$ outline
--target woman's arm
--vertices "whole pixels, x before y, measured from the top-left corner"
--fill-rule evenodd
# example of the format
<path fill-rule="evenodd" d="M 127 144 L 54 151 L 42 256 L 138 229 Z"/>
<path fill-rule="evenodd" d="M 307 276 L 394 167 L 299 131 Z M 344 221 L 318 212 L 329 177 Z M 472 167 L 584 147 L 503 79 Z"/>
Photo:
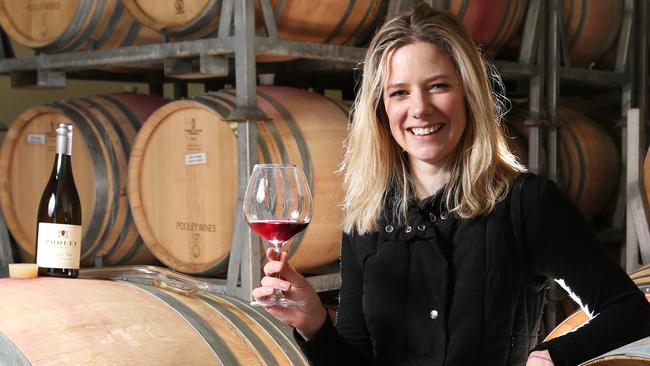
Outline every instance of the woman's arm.
<path fill-rule="evenodd" d="M 569 334 L 539 345 L 534 349 L 547 349 L 556 365 L 574 365 L 641 338 L 650 335 L 650 306 L 642 294 L 595 236 L 589 224 L 576 208 L 550 180 L 540 177 L 533 177 L 526 182 L 523 189 L 522 210 L 528 254 L 536 274 L 542 274 L 564 283 L 577 297 L 593 318 L 588 324 Z"/>
<path fill-rule="evenodd" d="M 353 236 L 344 233 L 341 246 L 341 287 L 339 297 L 340 301 L 337 310 L 336 328 L 329 316 L 319 331 L 308 341 L 295 337 L 299 344 L 313 365 L 339 365 L 343 364 L 368 365 L 372 364 L 370 341 L 362 309 L 363 287 L 363 271 L 358 260 Z"/>
<path fill-rule="evenodd" d="M 342 282 L 336 328 L 321 303 L 319 297 L 303 276 L 296 271 L 287 261 L 287 255 L 283 252 L 279 261 L 275 259 L 271 248 L 268 254 L 271 260 L 263 267 L 266 275 L 261 281 L 262 286 L 253 290 L 253 296 L 258 299 L 270 296 L 275 288 L 283 290 L 288 298 L 305 302 L 305 306 L 297 307 L 273 307 L 266 309 L 281 321 L 295 329 L 294 337 L 312 365 L 356 364 L 361 365 L 371 364 L 371 348 L 362 308 L 363 272 L 357 260 L 351 237 L 345 234 L 342 241 L 341 258 L 341 276 Z M 270 276 L 277 273 L 281 278 Z"/>

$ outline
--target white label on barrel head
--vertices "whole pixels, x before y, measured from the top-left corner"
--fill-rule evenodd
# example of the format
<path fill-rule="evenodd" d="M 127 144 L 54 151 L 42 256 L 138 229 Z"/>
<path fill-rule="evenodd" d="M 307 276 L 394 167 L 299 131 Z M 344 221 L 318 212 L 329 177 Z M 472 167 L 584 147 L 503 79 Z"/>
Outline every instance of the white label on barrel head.
<path fill-rule="evenodd" d="M 193 165 L 206 164 L 207 162 L 206 153 L 204 152 L 200 152 L 202 153 L 196 153 L 186 154 L 185 157 L 185 164 L 188 165 Z"/>
<path fill-rule="evenodd" d="M 41 144 L 39 145 L 45 144 L 46 140 L 46 139 L 45 135 L 41 134 L 28 134 L 27 137 L 27 144 Z"/>

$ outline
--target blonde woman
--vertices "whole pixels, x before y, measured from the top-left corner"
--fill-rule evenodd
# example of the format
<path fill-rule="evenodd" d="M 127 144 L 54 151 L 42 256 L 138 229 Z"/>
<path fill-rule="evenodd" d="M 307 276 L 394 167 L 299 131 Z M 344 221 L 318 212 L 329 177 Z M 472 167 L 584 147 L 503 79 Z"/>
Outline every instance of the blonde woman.
<path fill-rule="evenodd" d="M 551 181 L 528 173 L 508 149 L 499 122 L 501 115 L 499 98 L 495 97 L 483 59 L 460 23 L 451 15 L 418 3 L 412 12 L 400 14 L 382 26 L 368 47 L 364 65 L 362 86 L 356 101 L 343 167 L 345 183 L 340 302 L 335 326 L 307 281 L 287 264 L 285 254 L 266 265 L 262 286 L 253 291 L 254 298 L 268 297 L 276 287 L 286 291 L 287 297 L 306 301 L 306 306 L 294 308 L 271 307 L 266 310 L 296 329 L 296 338 L 313 365 L 573 365 L 650 334 L 650 307 L 644 297 L 596 239 L 586 221 Z M 544 290 L 549 279 L 561 280 L 594 317 L 589 324 L 572 333 L 549 342 L 537 344 Z M 279 272 L 282 279 L 270 276 Z"/>

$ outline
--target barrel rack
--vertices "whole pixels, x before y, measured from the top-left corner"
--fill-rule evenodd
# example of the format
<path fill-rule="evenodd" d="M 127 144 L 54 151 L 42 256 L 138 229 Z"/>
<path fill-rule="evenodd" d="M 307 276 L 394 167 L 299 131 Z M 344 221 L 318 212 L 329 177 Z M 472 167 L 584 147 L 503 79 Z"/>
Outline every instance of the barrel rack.
<path fill-rule="evenodd" d="M 66 78 L 123 80 L 146 82 L 152 94 L 162 94 L 162 82 L 174 80 L 174 97 L 187 96 L 187 83 L 174 78 L 188 74 L 199 75 L 209 80 L 205 85 L 222 85 L 224 78 L 234 80 L 236 88 L 236 107 L 226 119 L 237 122 L 239 192 L 235 227 L 227 277 L 224 281 L 209 279 L 216 290 L 250 300 L 251 289 L 259 285 L 260 240 L 245 223 L 241 209 L 247 179 L 256 161 L 257 121 L 264 120 L 264 115 L 256 106 L 256 71 L 274 72 L 280 75 L 298 71 L 309 72 L 348 72 L 350 77 L 332 79 L 346 85 L 353 85 L 352 72 L 363 60 L 364 50 L 357 47 L 331 45 L 278 39 L 275 10 L 268 0 L 260 1 L 267 36 L 256 36 L 253 2 L 245 0 L 223 0 L 218 35 L 213 38 L 119 48 L 36 55 L 30 58 L 16 59 L 5 34 L 0 29 L 0 74 L 9 74 L 13 87 L 33 87 L 40 88 L 65 87 Z M 589 70 L 570 66 L 560 27 L 561 0 L 529 0 L 524 22 L 522 44 L 517 61 L 494 61 L 504 80 L 527 80 L 530 116 L 525 125 L 529 127 L 529 167 L 531 171 L 545 174 L 554 180 L 558 180 L 557 151 L 557 114 L 561 80 L 621 88 L 621 119 L 618 125 L 623 131 L 622 157 L 628 173 L 622 173 L 616 211 L 610 230 L 600 234 L 605 238 L 626 239 L 625 268 L 629 273 L 639 266 L 639 253 L 642 264 L 650 263 L 650 231 L 648 227 L 649 213 L 640 179 L 641 166 L 646 146 L 644 136 L 647 93 L 647 56 L 648 4 L 643 0 L 624 0 L 625 12 L 617 47 L 614 71 Z M 341 280 L 334 269 L 323 274 L 309 277 L 310 283 L 319 291 L 337 290 Z M 105 66 L 159 64 L 158 70 L 147 69 L 135 75 L 107 73 L 95 70 Z M 255 54 L 298 57 L 289 64 L 255 65 Z M 388 0 L 388 16 L 411 6 L 412 0 Z M 431 5 L 444 6 L 449 1 L 427 0 Z M 544 145 L 548 154 L 546 164 L 541 160 Z M 0 265 L 4 253 L 0 241 Z M 286 1 L 277 1 L 281 8 Z"/>
<path fill-rule="evenodd" d="M 617 124 L 621 131 L 621 153 L 622 167 L 615 211 L 608 228 L 596 233 L 601 241 L 625 242 L 619 261 L 627 272 L 631 273 L 641 265 L 650 263 L 650 241 L 648 207 L 641 179 L 643 160 L 647 148 L 644 129 L 647 92 L 648 58 L 647 54 L 648 8 L 647 2 L 642 0 L 624 0 L 624 16 L 616 45 L 614 69 L 610 71 L 577 68 L 570 65 L 568 49 L 563 37 L 560 19 L 562 4 L 560 0 L 549 0 L 540 9 L 541 35 L 545 38 L 538 43 L 539 50 L 538 61 L 541 66 L 538 74 L 532 77 L 529 96 L 531 116 L 530 126 L 536 126 L 530 132 L 530 171 L 546 174 L 550 178 L 558 182 L 558 139 L 557 122 L 561 80 L 573 82 L 583 86 L 602 86 L 621 89 L 621 117 Z M 553 329 L 557 323 L 556 307 L 546 305 L 544 321 L 547 329 Z M 546 299 L 551 303 L 561 300 L 565 295 L 553 281 Z M 547 153 L 547 170 L 543 173 L 536 157 L 541 157 L 541 146 L 545 143 Z"/>

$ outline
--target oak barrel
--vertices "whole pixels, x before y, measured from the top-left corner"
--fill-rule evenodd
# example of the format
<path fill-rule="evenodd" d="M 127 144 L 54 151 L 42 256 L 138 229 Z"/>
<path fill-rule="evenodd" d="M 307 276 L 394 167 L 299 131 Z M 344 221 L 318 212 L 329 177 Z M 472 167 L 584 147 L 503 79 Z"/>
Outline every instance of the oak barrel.
<path fill-rule="evenodd" d="M 231 125 L 223 120 L 235 106 L 235 90 L 224 90 L 187 100 L 175 101 L 164 106 L 154 113 L 142 127 L 134 143 L 129 166 L 129 199 L 135 222 L 144 241 L 154 255 L 169 267 L 184 273 L 210 275 L 222 273 L 226 271 L 237 209 L 238 183 L 237 141 Z M 342 143 L 347 129 L 347 109 L 325 97 L 299 89 L 284 87 L 257 87 L 257 104 L 270 121 L 258 122 L 259 136 L 257 144 L 258 162 L 293 163 L 303 168 L 314 194 L 314 210 L 311 221 L 302 239 L 295 239 L 285 248 L 290 254 L 292 264 L 299 270 L 305 271 L 337 260 L 339 252 L 341 212 L 338 205 L 342 200 L 342 176 L 335 173 L 343 155 Z"/>
<path fill-rule="evenodd" d="M 449 4 L 448 10 L 457 16 L 462 22 L 470 34 L 475 43 L 487 51 L 491 54 L 498 52 L 501 48 L 509 43 L 514 37 L 521 26 L 524 19 L 527 4 L 527 0 L 492 0 L 488 1 L 482 0 L 452 0 Z"/>
<path fill-rule="evenodd" d="M 353 45 L 366 38 L 384 19 L 388 0 L 338 0 L 290 1 L 271 0 L 280 39 L 286 39 L 324 43 Z M 124 0 L 127 9 L 141 22 L 151 28 L 162 32 L 175 39 L 194 39 L 204 37 L 216 36 L 218 29 L 223 2 L 215 0 L 180 1 L 174 0 Z M 255 16 L 258 32 L 263 32 L 264 28 L 263 18 L 259 1 L 255 1 Z"/>
<path fill-rule="evenodd" d="M 0 350 L 0 365 L 154 365 L 165 366 L 188 365 L 309 365 L 293 342 L 290 329 L 239 299 L 200 291 L 186 294 L 136 282 L 83 279 L 71 280 L 42 277 L 28 280 L 0 279 Z"/>
<path fill-rule="evenodd" d="M 560 107 L 558 117 L 558 165 L 561 185 L 564 191 L 585 216 L 590 219 L 603 210 L 613 197 L 618 183 L 620 166 L 618 150 L 611 138 L 599 124 L 580 113 L 566 107 Z M 528 147 L 527 140 L 528 130 L 523 124 L 530 114 L 524 106 L 516 106 L 506 116 L 509 132 L 519 145 L 514 151 L 519 154 L 526 153 L 519 158 L 526 163 Z"/>
<path fill-rule="evenodd" d="M 564 38 L 572 66 L 587 67 L 601 59 L 616 43 L 623 19 L 624 7 L 624 2 L 619 0 L 564 0 L 562 10 L 562 21 L 564 33 Z"/>
<path fill-rule="evenodd" d="M 158 33 L 139 24 L 124 7 L 122 0 L 0 0 L 0 24 L 10 37 L 18 43 L 45 53 L 64 52 L 78 50 L 104 48 L 112 48 L 162 42 L 162 36 Z"/>
<path fill-rule="evenodd" d="M 8 132 L 0 151 L 0 201 L 9 229 L 23 253 L 24 260 L 32 260 L 35 252 L 36 217 L 40 197 L 51 171 L 55 152 L 55 125 L 60 122 L 72 123 L 75 127 L 73 137 L 73 172 L 82 205 L 82 221 L 83 233 L 81 253 L 82 266 L 94 265 L 96 256 L 101 256 L 104 264 L 152 263 L 155 259 L 143 244 L 132 221 L 126 194 L 127 164 L 132 142 L 141 124 L 154 111 L 168 101 L 163 98 L 137 93 L 118 93 L 68 100 L 29 108 L 17 117 Z"/>

